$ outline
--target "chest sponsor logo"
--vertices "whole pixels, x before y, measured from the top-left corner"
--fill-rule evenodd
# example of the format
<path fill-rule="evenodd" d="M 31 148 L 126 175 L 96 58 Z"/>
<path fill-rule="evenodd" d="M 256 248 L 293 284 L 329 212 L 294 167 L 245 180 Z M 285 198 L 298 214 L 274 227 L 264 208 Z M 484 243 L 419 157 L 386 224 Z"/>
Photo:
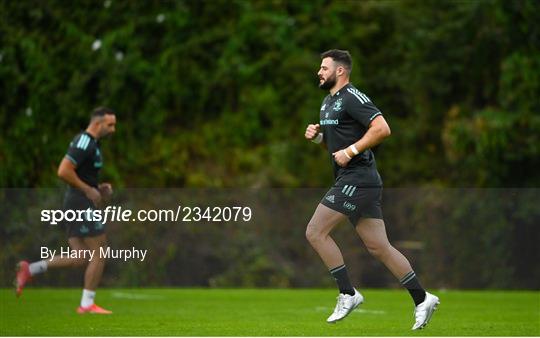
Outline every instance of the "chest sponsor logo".
<path fill-rule="evenodd" d="M 337 119 L 324 119 L 319 121 L 321 126 L 326 125 L 339 125 L 339 120 Z"/>

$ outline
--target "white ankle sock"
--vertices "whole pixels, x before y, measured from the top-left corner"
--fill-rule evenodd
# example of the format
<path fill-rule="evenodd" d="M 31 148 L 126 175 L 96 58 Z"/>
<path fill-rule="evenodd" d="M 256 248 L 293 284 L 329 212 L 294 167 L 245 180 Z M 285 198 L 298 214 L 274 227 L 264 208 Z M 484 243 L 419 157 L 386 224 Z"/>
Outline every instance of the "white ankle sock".
<path fill-rule="evenodd" d="M 83 289 L 83 291 L 81 301 L 81 307 L 88 307 L 94 304 L 94 300 L 96 292 L 94 291 Z"/>
<path fill-rule="evenodd" d="M 29 270 L 31 275 L 33 276 L 37 274 L 44 273 L 46 270 L 47 272 L 47 263 L 45 260 L 41 260 L 41 261 L 34 262 L 29 264 Z"/>

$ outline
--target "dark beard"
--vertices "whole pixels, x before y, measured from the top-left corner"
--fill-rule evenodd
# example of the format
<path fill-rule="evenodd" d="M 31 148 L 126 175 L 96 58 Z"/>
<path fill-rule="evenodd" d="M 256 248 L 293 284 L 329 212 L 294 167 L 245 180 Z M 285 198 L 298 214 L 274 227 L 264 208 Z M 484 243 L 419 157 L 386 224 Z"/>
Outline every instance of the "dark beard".
<path fill-rule="evenodd" d="M 328 90 L 334 87 L 336 83 L 336 78 L 337 77 L 333 76 L 329 78 L 321 84 L 319 84 L 319 88 L 323 90 Z"/>

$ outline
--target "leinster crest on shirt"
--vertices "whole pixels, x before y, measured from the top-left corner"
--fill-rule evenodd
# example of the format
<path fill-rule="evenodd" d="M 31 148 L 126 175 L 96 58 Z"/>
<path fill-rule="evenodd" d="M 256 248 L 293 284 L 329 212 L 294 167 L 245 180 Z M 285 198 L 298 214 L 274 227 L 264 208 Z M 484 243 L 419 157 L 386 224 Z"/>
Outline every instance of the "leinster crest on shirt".
<path fill-rule="evenodd" d="M 342 103 L 342 98 L 339 98 L 334 104 L 333 109 L 334 111 L 338 111 L 342 109 L 343 104 Z"/>

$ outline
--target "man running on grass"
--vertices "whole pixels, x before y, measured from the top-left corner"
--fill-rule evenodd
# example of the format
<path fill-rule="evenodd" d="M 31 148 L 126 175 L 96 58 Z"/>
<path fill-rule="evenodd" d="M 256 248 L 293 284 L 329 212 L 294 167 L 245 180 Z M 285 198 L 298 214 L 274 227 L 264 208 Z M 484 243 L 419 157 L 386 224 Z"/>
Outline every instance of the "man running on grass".
<path fill-rule="evenodd" d="M 101 107 L 96 109 L 92 112 L 90 122 L 86 130 L 76 136 L 70 144 L 67 153 L 61 162 L 58 169 L 58 176 L 68 184 L 68 188 L 64 198 L 64 210 L 92 210 L 100 205 L 101 201 L 112 194 L 112 186 L 108 183 L 98 183 L 99 172 L 103 164 L 99 141 L 102 138 L 115 132 L 116 117 L 114 111 L 108 108 Z M 52 261 L 44 260 L 31 263 L 24 261 L 19 262 L 16 278 L 16 293 L 19 297 L 25 285 L 35 275 L 43 273 L 49 269 L 80 266 L 87 264 L 84 279 L 84 287 L 80 305 L 76 311 L 81 314 L 86 313 L 109 314 L 113 312 L 103 309 L 94 303 L 95 294 L 105 265 L 105 258 L 100 257 L 100 247 L 106 247 L 105 226 L 100 222 L 86 220 L 66 223 L 66 228 L 70 250 L 93 250 L 94 253 L 90 262 L 83 258 L 72 258 L 55 256 Z"/>
<path fill-rule="evenodd" d="M 305 133 L 306 139 L 325 145 L 332 159 L 335 182 L 317 207 L 306 229 L 306 237 L 323 261 L 336 281 L 340 292 L 334 312 L 328 317 L 327 322 L 334 323 L 344 318 L 364 301 L 364 297 L 351 285 L 340 249 L 329 235 L 333 228 L 347 217 L 351 222 L 370 253 L 384 264 L 409 292 L 415 304 L 415 321 L 412 330 L 421 329 L 428 323 L 439 302 L 437 297 L 425 291 L 420 284 L 408 260 L 390 244 L 387 237 L 381 209 L 382 181 L 377 169 L 374 154 L 370 149 L 390 135 L 390 129 L 382 114 L 366 95 L 354 87 L 349 81 L 352 65 L 352 58 L 348 51 L 333 49 L 320 54 L 322 60 L 319 72 L 319 88 L 331 92 L 323 101 L 320 111 L 320 124 L 309 124 Z"/>

